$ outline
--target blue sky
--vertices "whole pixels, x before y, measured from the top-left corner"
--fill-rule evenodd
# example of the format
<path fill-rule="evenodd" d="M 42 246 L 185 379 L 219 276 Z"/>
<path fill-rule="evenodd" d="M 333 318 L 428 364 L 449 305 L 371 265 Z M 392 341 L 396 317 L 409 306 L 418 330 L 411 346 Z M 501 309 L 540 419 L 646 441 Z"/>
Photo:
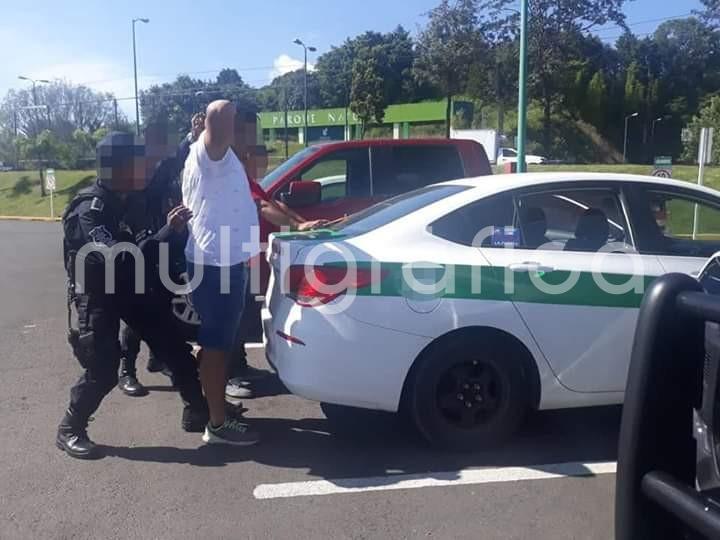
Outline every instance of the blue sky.
<path fill-rule="evenodd" d="M 8 0 L 0 10 L 0 96 L 4 96 L 7 90 L 27 83 L 16 79 L 19 74 L 40 78 L 62 78 L 124 97 L 132 96 L 131 18 L 148 17 L 151 23 L 137 26 L 140 87 L 172 79 L 180 72 L 211 79 L 221 67 L 234 67 L 253 86 L 264 85 L 275 75 L 299 66 L 303 50 L 292 42 L 296 36 L 317 47 L 320 53 L 365 30 L 389 31 L 399 23 L 414 32 L 424 20 L 424 15 L 438 0 L 274 0 L 255 1 L 241 0 L 34 0 L 30 1 Z M 634 0 L 626 5 L 627 20 L 635 34 L 651 33 L 662 18 L 687 14 L 699 5 L 699 0 Z M 611 43 L 620 32 L 618 28 L 606 27 L 596 32 Z M 128 112 L 131 107 L 127 101 L 123 108 Z"/>

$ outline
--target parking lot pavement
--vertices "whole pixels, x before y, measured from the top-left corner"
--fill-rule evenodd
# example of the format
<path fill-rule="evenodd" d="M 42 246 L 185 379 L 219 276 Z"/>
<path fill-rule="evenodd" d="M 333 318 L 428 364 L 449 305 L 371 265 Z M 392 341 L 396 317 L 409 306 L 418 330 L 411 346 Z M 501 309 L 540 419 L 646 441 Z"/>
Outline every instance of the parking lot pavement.
<path fill-rule="evenodd" d="M 612 538 L 613 476 L 620 408 L 546 412 L 533 415 L 520 435 L 503 448 L 469 454 L 441 453 L 428 448 L 392 414 L 364 413 L 341 425 L 330 424 L 317 405 L 286 394 L 277 380 L 269 377 L 258 388 L 262 397 L 246 402 L 248 415 L 264 439 L 254 448 L 205 447 L 197 436 L 180 431 L 180 401 L 163 376 L 144 372 L 144 359 L 139 360 L 141 380 L 152 388 L 150 396 L 132 399 L 114 391 L 99 410 L 89 432 L 108 457 L 92 463 L 72 460 L 53 447 L 54 429 L 67 400 L 69 386 L 80 373 L 65 342 L 64 276 L 60 256 L 60 229 L 58 224 L 0 222 L 0 273 L 3 277 L 3 301 L 0 305 L 0 380 L 4 384 L 0 399 L 0 538 L 403 538 Z M 263 349 L 251 349 L 251 363 L 263 368 Z"/>

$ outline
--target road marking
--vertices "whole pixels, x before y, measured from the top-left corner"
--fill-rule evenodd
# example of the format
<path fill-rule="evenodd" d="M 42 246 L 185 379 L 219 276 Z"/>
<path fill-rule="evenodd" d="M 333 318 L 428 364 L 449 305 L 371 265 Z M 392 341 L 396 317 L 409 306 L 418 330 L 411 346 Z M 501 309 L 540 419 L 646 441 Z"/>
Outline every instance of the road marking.
<path fill-rule="evenodd" d="M 415 489 L 422 488 L 511 482 L 573 477 L 586 477 L 616 473 L 616 462 L 602 462 L 600 463 L 569 463 L 542 465 L 531 467 L 512 467 L 469 469 L 452 472 L 392 475 L 376 477 L 309 481 L 258 485 L 253 492 L 255 499 L 270 499 L 368 492 L 378 491 Z"/>
<path fill-rule="evenodd" d="M 245 346 L 245 348 L 250 349 L 257 349 L 264 348 L 264 344 L 262 343 L 246 343 Z"/>

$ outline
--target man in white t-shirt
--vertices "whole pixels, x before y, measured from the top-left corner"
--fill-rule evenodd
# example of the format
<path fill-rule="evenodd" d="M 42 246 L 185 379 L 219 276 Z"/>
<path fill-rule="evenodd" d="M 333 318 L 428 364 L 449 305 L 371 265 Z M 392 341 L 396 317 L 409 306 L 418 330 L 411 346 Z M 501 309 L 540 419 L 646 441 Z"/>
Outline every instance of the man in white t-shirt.
<path fill-rule="evenodd" d="M 205 130 L 196 143 L 192 145 L 185 165 L 182 188 L 184 205 L 192 211 L 192 218 L 188 225 L 189 236 L 185 251 L 192 290 L 193 304 L 201 320 L 198 338 L 200 349 L 198 355 L 200 376 L 210 411 L 210 420 L 203 436 L 205 443 L 221 443 L 239 445 L 249 445 L 258 442 L 258 435 L 250 431 L 247 424 L 225 417 L 226 366 L 243 311 L 247 278 L 247 261 L 260 252 L 257 210 L 251 194 L 245 169 L 231 148 L 234 138 L 235 107 L 229 101 L 220 100 L 211 103 L 207 109 Z"/>

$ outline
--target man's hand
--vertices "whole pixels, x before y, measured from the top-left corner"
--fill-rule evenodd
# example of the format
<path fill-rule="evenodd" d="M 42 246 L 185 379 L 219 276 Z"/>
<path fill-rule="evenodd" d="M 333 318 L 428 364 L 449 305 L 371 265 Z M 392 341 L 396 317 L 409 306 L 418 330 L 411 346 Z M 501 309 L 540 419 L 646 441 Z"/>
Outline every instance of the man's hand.
<path fill-rule="evenodd" d="M 319 219 L 321 220 L 306 221 L 299 223 L 297 227 L 297 231 L 307 231 L 320 228 L 326 226 L 328 223 L 328 221 L 324 219 Z"/>
<path fill-rule="evenodd" d="M 201 112 L 196 114 L 192 117 L 191 126 L 191 136 L 194 143 L 205 128 L 205 114 Z"/>
<path fill-rule="evenodd" d="M 188 222 L 192 217 L 192 211 L 183 205 L 179 205 L 171 210 L 168 214 L 167 219 L 167 224 L 177 232 L 182 232 L 186 226 Z"/>

